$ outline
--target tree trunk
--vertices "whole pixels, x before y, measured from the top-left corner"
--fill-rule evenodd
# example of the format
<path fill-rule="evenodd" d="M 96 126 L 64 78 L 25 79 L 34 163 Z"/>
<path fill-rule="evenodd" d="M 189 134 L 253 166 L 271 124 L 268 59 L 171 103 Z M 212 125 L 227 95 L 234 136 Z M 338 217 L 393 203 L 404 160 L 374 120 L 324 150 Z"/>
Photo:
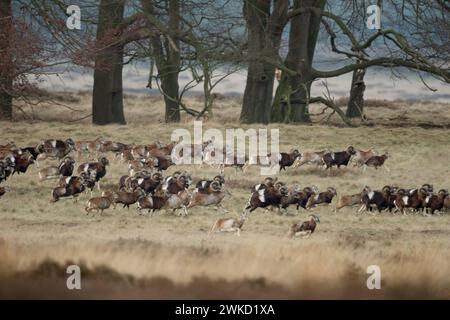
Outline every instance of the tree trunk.
<path fill-rule="evenodd" d="M 93 99 L 93 115 L 92 119 L 94 124 L 104 125 L 113 123 L 126 124 L 123 109 L 123 93 L 122 80 L 123 58 L 123 44 L 112 44 L 119 36 L 116 32 L 111 39 L 107 37 L 111 37 L 114 29 L 118 28 L 123 20 L 124 12 L 124 0 L 111 0 L 113 1 L 102 0 L 100 3 L 99 16 L 99 20 L 96 37 L 97 43 L 101 43 L 104 47 L 99 52 L 95 60 Z"/>
<path fill-rule="evenodd" d="M 310 122 L 308 110 L 308 101 L 313 78 L 310 71 L 311 69 L 320 26 L 321 17 L 317 16 L 312 13 L 305 13 L 291 18 L 289 37 L 289 47 L 285 62 L 286 67 L 299 72 L 301 76 L 291 76 L 285 72 L 282 73 L 281 80 L 277 88 L 271 117 L 273 122 Z M 294 9 L 298 9 L 304 7 L 315 7 L 323 10 L 326 2 L 325 0 L 309 0 L 305 1 L 297 0 L 294 3 Z"/>
<path fill-rule="evenodd" d="M 168 57 L 167 58 L 167 64 L 166 68 L 168 72 L 161 84 L 163 89 L 166 94 L 165 101 L 166 110 L 165 111 L 165 122 L 180 122 L 179 89 L 178 78 L 179 74 L 180 66 L 179 40 L 174 40 L 171 46 L 168 39 L 166 39 L 166 44 L 165 44 Z M 169 0 L 169 29 L 176 33 L 180 32 L 180 4 L 179 0 Z M 172 47 L 176 45 L 176 49 Z"/>
<path fill-rule="evenodd" d="M 248 55 L 254 59 L 249 62 L 247 80 L 243 100 L 243 104 L 240 119 L 241 123 L 266 123 L 270 122 L 270 118 L 275 74 L 275 67 L 271 64 L 267 63 L 265 59 L 267 58 L 271 59 L 277 55 L 280 45 L 284 25 L 283 21 L 287 13 L 288 5 L 288 1 L 274 1 L 273 7 L 271 12 L 271 0 L 250 0 L 245 2 L 244 7 L 244 15 L 246 20 L 248 31 Z"/>
<path fill-rule="evenodd" d="M 158 71 L 158 76 L 161 82 L 161 90 L 164 97 L 165 105 L 165 122 L 180 122 L 180 117 L 179 86 L 178 80 L 181 67 L 181 61 L 179 49 L 180 42 L 174 36 L 171 41 L 167 36 L 156 35 L 151 37 L 152 55 Z M 169 17 L 168 24 L 168 28 L 172 33 L 180 33 L 180 0 L 168 0 L 168 13 Z M 143 4 L 144 12 L 152 15 L 156 15 L 152 1 L 145 1 Z"/>
<path fill-rule="evenodd" d="M 173 53 L 167 38 L 165 41 L 165 51 L 163 48 L 163 44 L 160 36 L 154 36 L 152 39 L 152 55 L 158 71 L 158 76 L 161 80 L 161 89 L 164 97 L 165 105 L 165 123 L 174 122 L 180 122 L 179 87 L 178 81 L 180 64 L 180 58 L 178 53 Z M 166 57 L 164 51 L 169 53 Z"/>
<path fill-rule="evenodd" d="M 249 66 L 246 85 L 243 100 L 243 105 L 240 117 L 240 121 L 243 123 L 262 123 L 267 124 L 270 120 L 270 115 L 274 82 L 274 75 L 275 69 L 260 62 L 251 62 Z"/>
<path fill-rule="evenodd" d="M 364 100 L 364 92 L 366 87 L 364 81 L 364 77 L 367 69 L 358 69 L 353 72 L 352 82 L 349 101 L 347 107 L 346 116 L 350 118 L 359 118 L 363 116 Z"/>
<path fill-rule="evenodd" d="M 178 72 L 174 73 L 161 77 L 161 87 L 165 94 L 164 96 L 165 106 L 165 123 L 174 122 L 180 122 L 180 108 L 178 100 L 179 98 Z"/>
<path fill-rule="evenodd" d="M 12 54 L 9 46 L 11 39 L 10 39 L 12 19 L 12 11 L 11 0 L 0 0 L 0 53 L 2 61 L 0 63 L 0 120 L 12 120 L 12 98 L 13 82 L 11 66 L 12 66 Z"/>

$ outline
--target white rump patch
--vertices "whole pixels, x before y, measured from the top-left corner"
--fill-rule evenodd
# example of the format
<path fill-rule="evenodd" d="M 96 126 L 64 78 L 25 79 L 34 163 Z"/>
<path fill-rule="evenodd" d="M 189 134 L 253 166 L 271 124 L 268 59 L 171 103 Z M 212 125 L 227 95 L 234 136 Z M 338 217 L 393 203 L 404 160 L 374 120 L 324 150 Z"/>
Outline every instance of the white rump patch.
<path fill-rule="evenodd" d="M 170 180 L 174 177 L 169 177 L 165 182 L 163 185 L 162 189 L 165 190 L 167 190 Z"/>
<path fill-rule="evenodd" d="M 206 183 L 208 182 L 206 181 L 202 181 L 201 185 L 203 189 L 204 188 L 205 188 Z"/>
<path fill-rule="evenodd" d="M 137 181 L 140 186 L 144 180 L 143 178 L 139 178 Z"/>
<path fill-rule="evenodd" d="M 402 199 L 405 205 L 409 204 L 408 203 L 409 198 L 407 196 L 403 196 L 405 197 L 402 197 Z"/>
<path fill-rule="evenodd" d="M 265 189 L 260 189 L 262 190 L 258 190 L 258 198 L 260 201 L 264 203 L 265 201 L 265 197 L 264 195 Z"/>
<path fill-rule="evenodd" d="M 368 193 L 368 196 L 370 200 L 372 200 L 374 196 L 375 193 L 372 191 Z"/>
<path fill-rule="evenodd" d="M 51 143 L 52 147 L 55 148 L 56 148 L 56 140 L 52 140 Z"/>

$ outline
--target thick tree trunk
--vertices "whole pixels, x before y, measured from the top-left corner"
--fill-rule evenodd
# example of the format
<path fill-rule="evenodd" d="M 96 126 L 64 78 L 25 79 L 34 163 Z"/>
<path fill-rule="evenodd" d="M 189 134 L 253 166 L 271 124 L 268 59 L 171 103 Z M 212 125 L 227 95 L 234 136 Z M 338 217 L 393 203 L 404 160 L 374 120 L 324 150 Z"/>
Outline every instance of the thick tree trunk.
<path fill-rule="evenodd" d="M 170 41 L 167 36 L 154 35 L 151 39 L 152 55 L 158 71 L 158 77 L 161 82 L 161 89 L 164 96 L 165 106 L 165 122 L 180 122 L 180 117 L 179 86 L 178 80 L 181 67 L 181 61 L 179 49 L 179 40 L 173 39 Z M 171 32 L 176 33 L 180 32 L 180 0 L 168 0 L 168 13 L 169 17 L 168 24 L 168 28 Z M 143 3 L 144 12 L 152 15 L 156 15 L 152 1 L 147 1 Z"/>
<path fill-rule="evenodd" d="M 105 43 L 105 48 L 101 49 L 96 58 L 95 63 L 93 97 L 93 115 L 92 119 L 94 124 L 104 125 L 113 123 L 126 124 L 123 109 L 123 93 L 122 80 L 123 58 L 123 44 L 118 44 L 110 45 L 108 40 L 113 41 L 116 39 L 106 39 L 104 38 L 110 36 L 114 29 L 119 27 L 124 15 L 124 0 L 111 0 L 113 1 L 102 0 L 100 4 L 99 19 L 96 36 L 98 43 Z M 119 37 L 116 33 L 113 37 Z"/>
<path fill-rule="evenodd" d="M 165 123 L 174 122 L 180 122 L 180 108 L 178 100 L 179 98 L 178 72 L 172 73 L 161 77 L 161 87 L 165 94 L 164 96 L 165 106 Z"/>
<path fill-rule="evenodd" d="M 270 115 L 274 82 L 274 74 L 275 70 L 274 68 L 259 62 L 253 62 L 249 65 L 246 85 L 243 100 L 243 105 L 241 113 L 240 120 L 243 123 L 270 123 Z"/>
<path fill-rule="evenodd" d="M 266 58 L 271 59 L 277 55 L 280 46 L 281 38 L 284 26 L 284 20 L 288 7 L 288 1 L 274 1 L 272 11 L 271 6 L 272 1 L 268 0 L 250 0 L 244 2 L 244 17 L 245 15 L 248 31 L 248 55 L 254 58 L 250 62 L 248 68 L 246 87 L 244 93 L 243 104 L 240 119 L 241 123 L 266 123 L 270 122 L 270 118 L 275 74 L 275 67 L 266 62 Z"/>
<path fill-rule="evenodd" d="M 366 87 L 364 82 L 364 78 L 366 70 L 364 69 L 358 69 L 353 72 L 352 82 L 350 94 L 350 98 L 347 107 L 346 116 L 350 118 L 359 118 L 363 115 L 364 101 L 364 92 Z"/>
<path fill-rule="evenodd" d="M 0 63 L 0 120 L 12 120 L 12 98 L 13 82 L 11 66 L 12 66 L 12 54 L 9 47 L 10 41 L 10 34 L 12 19 L 12 11 L 11 0 L 0 0 L 0 53 L 2 61 Z"/>
<path fill-rule="evenodd" d="M 0 120 L 12 120 L 12 96 L 7 91 L 11 92 L 12 88 L 12 81 L 8 80 L 8 83 L 4 82 L 4 79 L 0 79 L 1 85 L 3 87 L 0 91 Z"/>
<path fill-rule="evenodd" d="M 310 122 L 307 101 L 310 95 L 310 91 L 313 78 L 310 71 L 311 69 L 320 26 L 321 17 L 317 16 L 312 13 L 304 13 L 304 14 L 293 17 L 290 23 L 289 44 L 289 49 L 285 60 L 285 64 L 288 68 L 299 72 L 301 76 L 291 76 L 285 72 L 282 73 L 281 81 L 277 89 L 272 110 L 272 121 L 277 122 Z M 307 1 L 295 0 L 293 8 L 298 9 L 304 7 L 315 7 L 323 10 L 326 2 L 325 0 L 305 0 Z"/>
<path fill-rule="evenodd" d="M 166 66 L 168 73 L 164 78 L 162 82 L 162 88 L 166 94 L 165 101 L 166 110 L 165 111 L 165 122 L 180 122 L 179 89 L 178 79 L 181 60 L 179 50 L 179 40 L 174 40 L 171 46 L 168 39 L 166 39 L 167 62 L 167 66 Z M 169 29 L 176 33 L 180 31 L 180 4 L 179 0 L 169 0 Z M 177 49 L 173 48 L 175 45 Z"/>
<path fill-rule="evenodd" d="M 164 97 L 165 105 L 165 123 L 174 122 L 180 122 L 179 90 L 178 78 L 179 76 L 180 60 L 178 53 L 170 52 L 174 49 L 171 49 L 167 39 L 165 40 L 166 44 L 165 46 L 166 50 L 163 50 L 163 44 L 159 36 L 152 37 L 152 48 L 153 52 L 152 55 L 155 61 L 158 71 L 158 76 L 161 80 L 161 89 Z M 169 52 L 169 55 L 166 57 L 163 51 Z"/>

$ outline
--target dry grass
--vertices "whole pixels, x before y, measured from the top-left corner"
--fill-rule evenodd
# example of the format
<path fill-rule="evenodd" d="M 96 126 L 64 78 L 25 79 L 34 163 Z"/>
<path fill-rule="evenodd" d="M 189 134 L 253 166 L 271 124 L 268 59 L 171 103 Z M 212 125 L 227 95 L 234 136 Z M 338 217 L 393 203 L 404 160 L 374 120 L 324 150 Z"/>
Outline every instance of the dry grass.
<path fill-rule="evenodd" d="M 356 214 L 355 209 L 343 209 L 335 215 L 330 206 L 313 209 L 322 218 L 317 230 L 311 238 L 290 240 L 285 237 L 291 223 L 305 220 L 309 213 L 289 208 L 289 214 L 284 216 L 257 210 L 245 224 L 241 237 L 221 233 L 209 239 L 205 235 L 214 221 L 223 214 L 209 208 L 193 208 L 188 218 L 177 217 L 167 213 L 161 213 L 153 217 L 137 216 L 135 208 L 110 210 L 103 216 L 88 217 L 84 213 L 85 196 L 77 203 L 67 199 L 52 205 L 48 203 L 53 182 L 38 183 L 36 168 L 26 174 L 12 177 L 7 183 L 13 189 L 0 200 L 0 297 L 127 298 L 354 298 L 450 298 L 450 218 L 448 214 L 430 217 L 390 215 L 386 213 L 376 216 Z M 388 128 L 384 126 L 352 128 L 312 126 L 270 125 L 269 128 L 280 128 L 281 149 L 319 150 L 327 147 L 337 151 L 350 144 L 362 148 L 375 147 L 379 152 L 388 151 L 393 157 L 387 161 L 390 172 L 384 170 L 336 169 L 329 173 L 310 167 L 305 167 L 280 173 L 279 179 L 291 183 L 297 182 L 302 185 L 335 186 L 340 194 L 353 194 L 367 185 L 377 188 L 392 182 L 410 188 L 430 181 L 437 188 L 450 187 L 450 131 L 445 129 L 426 129 L 415 127 Z M 101 137 L 127 142 L 169 141 L 172 130 L 181 126 L 192 131 L 192 122 L 186 118 L 180 125 L 162 125 L 161 101 L 128 96 L 126 101 L 128 126 L 94 127 L 85 121 L 75 123 L 61 122 L 70 116 L 50 108 L 42 116 L 46 121 L 1 123 L 1 142 L 13 140 L 22 145 L 37 143 L 40 139 L 54 137 L 81 139 Z M 235 173 L 234 169 L 226 169 L 226 182 L 232 194 L 224 199 L 224 206 L 233 214 L 240 213 L 249 195 L 249 186 L 262 180 L 258 168 L 252 168 L 245 174 Z M 220 100 L 222 107 L 216 106 L 216 117 L 206 122 L 203 129 L 235 127 L 239 112 L 238 99 L 230 101 Z M 65 289 L 65 266 L 69 263 L 83 264 L 82 291 L 75 292 Z M 366 267 L 373 264 L 381 266 L 383 290 L 373 291 L 366 289 Z M 104 180 L 111 187 L 126 171 L 126 166 L 113 161 Z M 73 95 L 70 101 L 62 99 L 71 106 L 87 110 L 90 98 L 85 95 Z M 211 168 L 185 167 L 192 173 L 194 180 L 215 175 L 217 171 Z M 448 106 L 441 105 L 441 111 L 440 122 L 448 116 Z M 168 173 L 178 170 L 172 167 Z"/>
<path fill-rule="evenodd" d="M 432 128 L 450 128 L 450 104 L 425 101 L 426 102 L 414 102 L 401 100 L 367 99 L 365 103 L 365 114 L 367 121 L 363 122 L 359 119 L 352 120 L 356 125 L 397 127 L 402 126 Z M 90 109 L 92 100 L 90 92 L 58 93 L 50 93 L 43 91 L 39 99 L 42 103 L 33 107 L 23 105 L 19 103 L 20 109 L 16 109 L 14 116 L 16 120 L 55 122 L 82 123 L 90 124 Z M 164 123 L 164 102 L 160 96 L 126 95 L 124 99 L 126 120 L 131 124 Z M 242 99 L 238 97 L 228 97 L 219 94 L 214 105 L 212 122 L 218 121 L 222 124 L 229 126 L 234 126 L 238 123 Z M 327 109 L 323 114 L 324 106 L 319 104 L 311 104 L 310 111 L 313 122 L 329 125 L 343 126 L 342 120 L 335 114 L 329 117 L 331 110 Z M 201 110 L 203 106 L 202 97 L 187 97 L 185 103 L 189 108 Z M 348 98 L 339 98 L 334 102 L 345 111 Z M 183 114 L 182 122 L 189 123 L 192 118 Z"/>

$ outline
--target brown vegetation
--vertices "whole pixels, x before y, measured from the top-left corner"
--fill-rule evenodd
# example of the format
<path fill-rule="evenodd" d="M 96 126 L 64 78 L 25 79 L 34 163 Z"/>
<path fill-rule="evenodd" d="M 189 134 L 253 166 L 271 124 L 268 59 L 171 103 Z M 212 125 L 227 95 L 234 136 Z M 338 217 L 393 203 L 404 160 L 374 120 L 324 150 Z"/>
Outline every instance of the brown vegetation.
<path fill-rule="evenodd" d="M 187 219 L 162 212 L 152 216 L 138 216 L 136 208 L 109 210 L 102 216 L 87 216 L 82 212 L 89 195 L 82 195 L 77 203 L 64 199 L 50 206 L 48 202 L 54 181 L 38 182 L 37 169 L 31 167 L 26 174 L 13 177 L 5 183 L 12 188 L 0 200 L 0 298 L 7 298 L 143 298 L 441 298 L 450 298 L 450 281 L 448 277 L 450 266 L 450 215 L 426 217 L 419 215 L 402 216 L 385 213 L 375 216 L 356 213 L 357 208 L 346 207 L 333 214 L 336 199 L 329 207 L 316 207 L 311 212 L 288 207 L 288 216 L 257 209 L 244 224 L 240 238 L 230 234 L 218 234 L 208 240 L 207 234 L 211 226 L 221 215 L 221 211 L 206 207 L 191 208 Z M 350 144 L 364 150 L 373 147 L 381 153 L 388 151 L 393 156 L 388 160 L 391 171 L 355 168 L 333 169 L 329 172 L 307 165 L 280 173 L 279 180 L 291 184 L 297 181 L 302 186 L 317 185 L 321 191 L 330 186 L 336 187 L 338 196 L 358 193 L 366 184 L 375 189 L 392 182 L 406 188 L 432 182 L 436 189 L 450 188 L 449 148 L 450 130 L 409 127 L 387 128 L 382 126 L 354 128 L 314 126 L 269 125 L 280 130 L 281 152 L 297 148 L 300 152 L 326 149 L 343 150 Z M 15 141 L 17 145 L 27 145 L 45 138 L 72 138 L 76 141 L 99 137 L 125 142 L 150 143 L 158 140 L 168 142 L 173 129 L 181 127 L 193 130 L 192 122 L 161 126 L 158 121 L 163 121 L 163 103 L 159 99 L 149 104 L 145 97 L 126 97 L 128 126 L 91 126 L 88 119 L 74 123 L 50 107 L 42 113 L 43 121 L 1 123 L 1 142 Z M 251 186 L 262 181 L 258 167 L 253 167 L 244 175 L 230 167 L 225 170 L 225 185 L 232 195 L 224 196 L 223 205 L 232 214 L 240 214 L 250 195 Z M 204 129 L 234 127 L 239 114 L 239 103 L 232 99 L 217 102 L 215 118 L 204 123 Z M 285 236 L 292 224 L 306 220 L 310 212 L 320 216 L 320 224 L 309 239 L 289 239 Z M 82 265 L 82 291 L 67 291 L 65 268 L 70 262 Z M 109 191 L 127 171 L 126 166 L 111 158 L 108 171 L 101 184 Z M 189 170 L 195 182 L 203 178 L 212 178 L 219 172 L 211 167 L 173 167 L 169 168 L 165 175 L 181 170 Z M 380 265 L 382 274 L 382 290 L 368 290 L 366 268 L 371 264 Z M 448 106 L 440 105 L 433 110 L 442 110 L 435 123 L 449 123 Z M 87 111 L 90 98 L 80 94 L 77 107 Z M 42 166 L 50 165 L 53 160 L 44 160 Z M 407 107 L 412 110 L 421 108 L 418 104 Z M 372 113 L 370 103 L 365 111 Z M 102 193 L 95 190 L 95 197 Z M 72 114 L 70 120 L 79 115 Z"/>

